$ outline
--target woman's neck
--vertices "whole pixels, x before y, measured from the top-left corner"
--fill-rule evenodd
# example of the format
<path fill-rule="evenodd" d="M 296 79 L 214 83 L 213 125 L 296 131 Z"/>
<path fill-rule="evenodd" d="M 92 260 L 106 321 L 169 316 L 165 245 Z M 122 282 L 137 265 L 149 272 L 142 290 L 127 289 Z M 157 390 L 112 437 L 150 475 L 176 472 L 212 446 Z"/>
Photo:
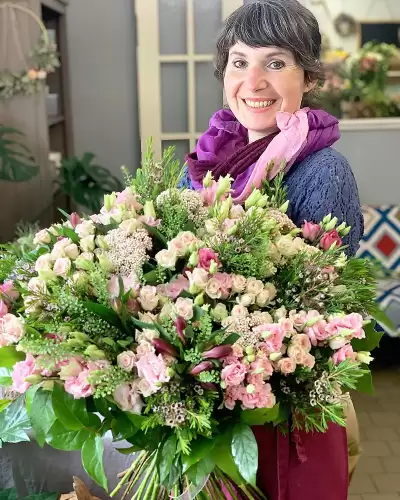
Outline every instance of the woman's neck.
<path fill-rule="evenodd" d="M 274 129 L 266 131 L 254 131 L 248 130 L 248 135 L 249 143 L 251 143 L 263 138 L 264 138 L 275 133 L 279 130 L 277 126 Z"/>

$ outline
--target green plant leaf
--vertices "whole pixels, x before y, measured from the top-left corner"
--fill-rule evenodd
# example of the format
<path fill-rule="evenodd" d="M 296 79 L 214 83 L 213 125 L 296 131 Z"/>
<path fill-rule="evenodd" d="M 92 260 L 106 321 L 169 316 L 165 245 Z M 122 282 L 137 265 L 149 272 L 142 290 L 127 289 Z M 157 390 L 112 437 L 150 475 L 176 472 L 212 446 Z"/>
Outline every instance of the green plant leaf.
<path fill-rule="evenodd" d="M 382 309 L 376 308 L 372 315 L 375 321 L 381 325 L 383 327 L 387 328 L 390 332 L 394 332 L 396 331 L 396 327 L 392 321 Z"/>
<path fill-rule="evenodd" d="M 0 490 L 0 500 L 18 500 L 18 496 L 17 492 L 15 488 L 11 488 L 11 489 Z"/>
<path fill-rule="evenodd" d="M 240 485 L 246 483 L 241 475 L 232 455 L 232 429 L 227 429 L 220 437 L 216 445 L 213 449 L 212 455 L 216 465 L 226 474 L 237 484 Z"/>
<path fill-rule="evenodd" d="M 0 367 L 9 368 L 13 368 L 16 363 L 24 360 L 26 356 L 25 353 L 16 350 L 15 346 L 8 346 L 0 348 Z"/>
<path fill-rule="evenodd" d="M 0 399 L 0 412 L 4 411 L 12 402 L 12 400 L 8 399 Z"/>
<path fill-rule="evenodd" d="M 30 412 L 30 419 L 35 435 L 37 441 L 40 446 L 43 447 L 46 437 L 56 418 L 52 403 L 52 392 L 47 390 L 39 389 L 34 396 Z"/>
<path fill-rule="evenodd" d="M 52 426 L 46 438 L 46 442 L 51 446 L 59 450 L 69 451 L 78 450 L 82 449 L 83 445 L 87 439 L 91 436 L 91 432 L 87 429 L 75 430 L 69 430 L 65 428 L 59 420 L 56 420 Z"/>
<path fill-rule="evenodd" d="M 251 428 L 247 425 L 241 423 L 234 426 L 232 437 L 232 455 L 240 473 L 245 480 L 250 484 L 254 486 L 256 485 L 256 476 L 258 465 L 258 448 L 256 440 Z"/>
<path fill-rule="evenodd" d="M 12 371 L 10 368 L 0 368 L 0 386 L 3 386 L 8 387 L 12 385 L 12 379 L 11 375 Z"/>
<path fill-rule="evenodd" d="M 36 176 L 39 172 L 39 167 L 36 163 L 32 154 L 23 141 L 25 137 L 23 133 L 16 129 L 0 124 L 0 181 L 21 182 L 28 181 Z"/>
<path fill-rule="evenodd" d="M 378 347 L 381 339 L 383 335 L 383 332 L 379 332 L 375 330 L 376 322 L 372 321 L 364 327 L 364 329 L 366 336 L 364 339 L 353 339 L 351 342 L 353 349 L 358 352 L 361 351 L 371 352 L 377 347 Z"/>
<path fill-rule="evenodd" d="M 89 476 L 107 491 L 107 479 L 104 471 L 103 462 L 103 458 L 104 446 L 102 437 L 98 435 L 91 435 L 85 442 L 83 446 L 81 455 L 82 459 L 82 463 Z"/>
<path fill-rule="evenodd" d="M 134 446 L 135 446 L 140 450 L 146 450 L 153 451 L 158 448 L 163 438 L 164 431 L 161 427 L 157 427 L 150 430 L 145 433 L 145 432 L 141 430 L 137 431 L 134 435 L 128 438 L 127 441 Z"/>
<path fill-rule="evenodd" d="M 356 381 L 357 386 L 356 390 L 359 392 L 368 394 L 373 395 L 374 393 L 372 375 L 369 369 L 365 364 L 362 369 L 367 370 L 369 371 L 366 373 Z"/>
<path fill-rule="evenodd" d="M 118 411 L 113 412 L 113 419 L 111 423 L 111 427 L 113 435 L 113 439 L 116 441 L 120 441 L 126 439 L 132 438 L 138 431 L 139 429 L 127 416 L 124 412 Z"/>
<path fill-rule="evenodd" d="M 221 344 L 222 345 L 233 345 L 240 337 L 240 335 L 236 333 L 233 333 L 228 336 L 228 338 L 227 336 Z"/>
<path fill-rule="evenodd" d="M 67 213 L 67 212 L 60 208 L 58 208 L 58 210 L 66 219 L 68 222 L 70 219 L 70 214 Z"/>
<path fill-rule="evenodd" d="M 194 485 L 199 485 L 204 478 L 208 476 L 213 470 L 215 466 L 215 462 L 212 455 L 207 455 L 199 461 L 193 465 L 187 470 L 186 475 L 189 479 Z"/>
<path fill-rule="evenodd" d="M 72 396 L 65 392 L 64 388 L 60 384 L 55 384 L 53 389 L 52 404 L 56 417 L 67 430 L 79 430 L 89 426 L 89 414 L 87 411 L 84 398 L 78 399 L 74 399 Z"/>
<path fill-rule="evenodd" d="M 36 392 L 40 387 L 41 386 L 37 384 L 37 385 L 32 386 L 26 391 L 25 396 L 25 405 L 27 412 L 28 416 L 30 416 L 31 409 L 33 400 Z"/>
<path fill-rule="evenodd" d="M 129 455 L 142 451 L 142 449 L 136 446 L 130 446 L 132 447 L 122 448 L 115 448 L 118 452 L 124 455 Z"/>
<path fill-rule="evenodd" d="M 217 439 L 209 439 L 200 437 L 191 443 L 191 451 L 189 455 L 182 455 L 183 472 L 185 472 L 189 469 L 194 465 L 199 462 L 205 457 L 212 452 L 213 449 L 217 442 Z"/>
<path fill-rule="evenodd" d="M 279 403 L 272 408 L 262 408 L 250 410 L 245 410 L 240 412 L 240 418 L 243 423 L 250 426 L 255 425 L 263 425 L 268 422 L 274 422 L 278 417 L 280 412 L 279 409 Z"/>
<path fill-rule="evenodd" d="M 160 483 L 167 486 L 167 482 L 169 478 L 171 469 L 173 465 L 177 448 L 177 438 L 175 434 L 171 434 L 167 439 L 160 447 L 157 459 L 157 465 L 159 476 Z"/>
<path fill-rule="evenodd" d="M 143 223 L 143 227 L 152 235 L 161 242 L 163 246 L 166 247 L 168 242 L 167 241 L 167 240 L 161 232 L 156 228 L 152 226 L 148 226 L 148 225 Z"/>
<path fill-rule="evenodd" d="M 18 398 L 9 405 L 5 410 L 0 413 L 0 445 L 5 442 L 10 443 L 14 443 L 30 441 L 26 431 L 30 430 L 30 422 L 22 398 Z"/>
<path fill-rule="evenodd" d="M 34 495 L 29 495 L 23 498 L 23 500 L 58 500 L 61 494 L 57 493 L 43 492 L 44 493 L 32 494 Z"/>
<path fill-rule="evenodd" d="M 72 229 L 68 227 L 63 226 L 63 230 L 64 236 L 68 237 L 70 239 L 75 243 L 79 243 L 80 242 L 80 238 L 76 232 Z"/>
<path fill-rule="evenodd" d="M 150 329 L 159 331 L 159 325 L 158 325 L 154 323 L 148 323 L 140 321 L 133 317 L 130 318 L 130 319 L 136 327 L 143 329 Z"/>
<path fill-rule="evenodd" d="M 122 324 L 121 320 L 116 312 L 112 309 L 97 303 L 86 301 L 81 303 L 86 309 L 95 314 L 107 322 L 111 325 L 121 330 L 122 328 Z"/>

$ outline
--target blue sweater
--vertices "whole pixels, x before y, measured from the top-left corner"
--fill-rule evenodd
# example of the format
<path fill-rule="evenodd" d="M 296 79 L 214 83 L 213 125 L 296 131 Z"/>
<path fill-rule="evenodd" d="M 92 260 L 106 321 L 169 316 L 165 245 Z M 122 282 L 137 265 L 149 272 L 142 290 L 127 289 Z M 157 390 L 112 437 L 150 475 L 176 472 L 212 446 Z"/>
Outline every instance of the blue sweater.
<path fill-rule="evenodd" d="M 349 247 L 346 251 L 349 255 L 355 255 L 359 246 L 359 242 L 363 235 L 364 225 L 357 185 L 352 171 L 346 159 L 338 152 L 331 148 L 325 148 L 309 156 L 302 161 L 292 166 L 285 178 L 290 204 L 288 214 L 297 226 L 301 226 L 304 220 L 317 223 L 329 213 L 337 217 L 340 223 L 344 221 L 353 228 L 343 242 Z M 192 188 L 187 170 L 181 186 Z"/>

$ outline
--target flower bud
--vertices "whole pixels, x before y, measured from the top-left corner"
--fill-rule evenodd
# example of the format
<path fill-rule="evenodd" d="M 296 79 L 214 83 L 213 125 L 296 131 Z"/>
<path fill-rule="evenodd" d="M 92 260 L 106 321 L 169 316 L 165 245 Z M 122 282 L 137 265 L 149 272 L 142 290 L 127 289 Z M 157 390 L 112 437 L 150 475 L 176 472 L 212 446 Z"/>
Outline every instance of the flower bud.
<path fill-rule="evenodd" d="M 81 219 L 78 213 L 74 212 L 70 214 L 70 221 L 73 228 L 74 228 L 79 224 L 81 223 Z"/>
<path fill-rule="evenodd" d="M 188 263 L 188 265 L 191 267 L 196 267 L 199 261 L 198 252 L 196 251 L 192 253 L 191 254 L 189 258 Z"/>
<path fill-rule="evenodd" d="M 251 354 L 247 356 L 247 361 L 250 363 L 255 361 L 256 357 L 254 354 Z"/>
<path fill-rule="evenodd" d="M 187 325 L 186 321 L 183 317 L 179 316 L 175 320 L 174 324 L 179 338 L 184 346 L 186 343 L 186 339 L 184 331 Z"/>
<path fill-rule="evenodd" d="M 372 357 L 371 356 L 369 352 L 364 351 L 360 351 L 359 353 L 358 351 L 356 357 L 359 362 L 366 364 L 370 364 L 371 360 L 372 362 L 374 358 Z"/>
<path fill-rule="evenodd" d="M 275 362 L 282 358 L 282 353 L 280 352 L 274 352 L 276 353 L 271 353 L 269 357 L 271 361 Z"/>
<path fill-rule="evenodd" d="M 342 235 L 343 237 L 348 235 L 349 234 L 351 230 L 351 226 L 347 226 L 342 232 Z"/>
<path fill-rule="evenodd" d="M 151 217 L 156 218 L 156 214 L 153 202 L 150 200 L 151 201 L 146 201 L 144 205 L 144 215 L 148 217 Z"/>
<path fill-rule="evenodd" d="M 203 382 L 205 383 L 201 383 L 202 388 L 205 390 L 213 392 L 217 392 L 218 390 L 217 386 L 214 383 L 210 382 Z"/>
<path fill-rule="evenodd" d="M 96 246 L 104 250 L 108 250 L 109 248 L 104 235 L 98 235 L 95 240 Z"/>
<path fill-rule="evenodd" d="M 282 213 L 287 213 L 287 212 L 289 205 L 289 200 L 287 200 L 284 204 L 279 207 L 279 211 Z"/>
<path fill-rule="evenodd" d="M 222 358 L 228 356 L 232 354 L 232 349 L 231 345 L 220 345 L 202 353 L 202 357 L 206 359 L 208 358 L 211 359 L 217 359 Z"/>
<path fill-rule="evenodd" d="M 167 354 L 175 357 L 179 356 L 177 351 L 174 347 L 165 340 L 160 338 L 156 338 L 152 340 L 153 344 L 154 348 L 155 346 L 156 351 L 162 354 Z"/>
<path fill-rule="evenodd" d="M 82 332 L 74 331 L 69 333 L 69 336 L 75 339 L 79 340 L 83 342 L 87 342 L 89 340 L 89 336 Z"/>
<path fill-rule="evenodd" d="M 211 187 L 213 179 L 212 172 L 210 171 L 208 171 L 206 175 L 203 179 L 203 187 L 206 188 Z"/>
<path fill-rule="evenodd" d="M 105 272 L 111 272 L 114 268 L 114 266 L 112 262 L 108 258 L 103 255 L 98 255 L 98 259 L 100 268 Z"/>
<path fill-rule="evenodd" d="M 262 198 L 262 195 L 259 189 L 254 189 L 246 200 L 245 203 L 245 208 L 247 211 L 250 207 L 255 206 L 256 206 L 258 201 Z"/>
<path fill-rule="evenodd" d="M 193 376 L 199 375 L 201 373 L 205 371 L 210 371 L 213 367 L 213 363 L 209 361 L 204 361 L 193 367 L 189 372 L 189 374 Z"/>
<path fill-rule="evenodd" d="M 116 193 L 112 192 L 114 193 L 104 195 L 104 207 L 108 213 L 110 211 L 114 204 L 116 199 Z"/>
<path fill-rule="evenodd" d="M 194 305 L 198 306 L 202 306 L 204 303 L 204 293 L 201 293 L 197 295 L 194 300 Z"/>
<path fill-rule="evenodd" d="M 250 384 L 246 386 L 246 392 L 249 394 L 254 394 L 256 391 L 256 387 L 252 384 Z"/>
<path fill-rule="evenodd" d="M 231 188 L 231 181 L 233 180 L 229 174 L 228 175 L 224 177 L 220 177 L 218 181 L 218 185 L 216 195 L 216 200 L 219 200 L 221 197 L 229 192 Z"/>
<path fill-rule="evenodd" d="M 330 231 L 334 229 L 335 228 L 338 221 L 338 218 L 336 217 L 334 217 L 330 222 L 324 225 L 324 227 L 326 231 Z"/>
<path fill-rule="evenodd" d="M 24 380 L 29 383 L 32 384 L 36 384 L 40 383 L 43 379 L 43 377 L 39 374 L 36 374 L 32 375 L 26 376 Z"/>
<path fill-rule="evenodd" d="M 212 259 L 210 262 L 210 265 L 209 272 L 211 275 L 216 273 L 218 269 L 218 266 L 216 262 Z"/>

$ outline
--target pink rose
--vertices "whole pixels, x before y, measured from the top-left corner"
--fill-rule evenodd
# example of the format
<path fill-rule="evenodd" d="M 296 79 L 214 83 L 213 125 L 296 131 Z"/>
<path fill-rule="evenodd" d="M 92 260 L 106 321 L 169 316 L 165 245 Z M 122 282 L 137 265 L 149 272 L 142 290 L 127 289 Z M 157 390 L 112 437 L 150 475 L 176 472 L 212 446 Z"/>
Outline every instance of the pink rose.
<path fill-rule="evenodd" d="M 48 244 L 51 242 L 51 238 L 47 229 L 43 229 L 36 233 L 36 234 L 33 240 L 34 245 L 41 245 Z"/>
<path fill-rule="evenodd" d="M 173 280 L 169 283 L 157 286 L 157 290 L 159 294 L 172 299 L 176 299 L 182 292 L 188 290 L 189 286 L 189 280 L 185 277 L 183 275 L 179 275 L 178 277 Z"/>
<path fill-rule="evenodd" d="M 282 373 L 286 375 L 294 372 L 296 368 L 296 363 L 292 358 L 288 357 L 279 360 L 277 363 L 278 368 L 281 372 Z"/>
<path fill-rule="evenodd" d="M 148 341 L 144 340 L 142 341 L 141 341 L 136 349 L 136 353 L 138 357 L 141 357 L 146 355 L 155 353 L 155 349 L 152 343 Z"/>
<path fill-rule="evenodd" d="M 219 281 L 214 278 L 211 278 L 207 283 L 205 290 L 205 293 L 212 299 L 220 299 L 222 296 L 222 289 L 221 289 Z"/>
<path fill-rule="evenodd" d="M 342 347 L 333 354 L 332 359 L 333 362 L 336 366 L 347 359 L 354 361 L 356 360 L 356 354 L 353 350 L 351 344 L 346 344 L 346 345 Z"/>
<path fill-rule="evenodd" d="M 242 390 L 245 388 L 242 386 L 230 386 L 225 390 L 224 399 L 224 404 L 227 409 L 232 410 L 234 409 L 237 400 L 241 398 Z"/>
<path fill-rule="evenodd" d="M 226 366 L 222 369 L 221 378 L 225 383 L 226 387 L 232 386 L 236 386 L 243 382 L 244 379 L 248 370 L 247 366 L 239 362 Z"/>
<path fill-rule="evenodd" d="M 308 353 L 304 350 L 303 350 L 301 346 L 297 345 L 290 345 L 287 351 L 287 355 L 294 360 L 296 364 L 302 364 L 305 356 Z"/>
<path fill-rule="evenodd" d="M 70 394 L 76 399 L 85 398 L 91 396 L 94 392 L 94 387 L 88 382 L 88 377 L 92 371 L 88 369 L 82 370 L 77 377 L 67 377 L 65 381 L 65 391 Z"/>
<path fill-rule="evenodd" d="M 12 302 L 18 299 L 19 297 L 19 292 L 16 290 L 12 281 L 7 281 L 0 285 L 0 295 L 8 304 L 8 302 Z"/>
<path fill-rule="evenodd" d="M 192 299 L 188 298 L 178 297 L 178 298 L 175 303 L 175 307 L 176 309 L 177 315 L 181 317 L 185 320 L 187 321 L 193 318 L 194 312 L 193 313 L 194 304 Z"/>
<path fill-rule="evenodd" d="M 73 228 L 74 228 L 79 224 L 81 223 L 81 219 L 78 213 L 74 212 L 70 214 L 70 222 Z"/>
<path fill-rule="evenodd" d="M 249 315 L 248 310 L 244 305 L 238 304 L 234 306 L 231 311 L 231 316 L 235 318 L 243 318 Z"/>
<path fill-rule="evenodd" d="M 290 319 L 286 318 L 281 318 L 279 321 L 279 325 L 281 326 L 285 333 L 285 334 L 289 334 L 293 332 L 294 325 L 293 324 L 293 323 Z"/>
<path fill-rule="evenodd" d="M 186 276 L 187 274 L 189 281 L 191 287 L 192 285 L 196 287 L 200 290 L 204 290 L 206 288 L 209 278 L 209 273 L 205 270 L 201 268 L 196 268 L 192 270 L 194 271 L 186 271 Z"/>
<path fill-rule="evenodd" d="M 260 334 L 261 338 L 265 340 L 260 345 L 261 350 L 267 354 L 278 352 L 281 350 L 284 337 L 285 337 L 285 332 L 281 326 L 282 325 L 271 323 L 273 324 L 264 324 L 253 329 L 255 332 Z"/>
<path fill-rule="evenodd" d="M 164 249 L 160 251 L 155 255 L 155 258 L 159 266 L 165 269 L 174 269 L 175 267 L 178 256 L 177 255 L 172 249 Z"/>
<path fill-rule="evenodd" d="M 132 371 L 135 366 L 135 364 L 137 360 L 136 355 L 131 351 L 124 351 L 117 356 L 117 364 L 124 370 L 129 372 Z"/>
<path fill-rule="evenodd" d="M 177 237 L 176 237 L 168 243 L 168 249 L 176 254 L 176 256 L 181 257 L 185 256 L 188 250 L 188 248 L 186 244 L 181 240 Z"/>
<path fill-rule="evenodd" d="M 25 381 L 25 378 L 32 375 L 40 374 L 41 370 L 40 368 L 36 367 L 35 359 L 32 355 L 28 353 L 25 360 L 20 362 L 17 362 L 14 366 L 12 374 L 13 385 L 12 386 L 12 390 L 18 392 L 22 394 L 26 392 L 31 385 L 31 384 Z"/>
<path fill-rule="evenodd" d="M 323 235 L 320 241 L 320 247 L 325 250 L 327 251 L 334 244 L 334 242 L 336 247 L 340 247 L 342 245 L 342 241 L 336 229 L 333 229 Z"/>
<path fill-rule="evenodd" d="M 157 355 L 153 353 L 148 353 L 140 358 L 136 363 L 137 368 L 139 377 L 143 377 L 150 385 L 152 388 L 153 392 L 157 392 L 160 388 L 161 384 L 170 380 L 170 377 L 167 372 L 167 367 L 165 363 L 161 354 Z"/>
<path fill-rule="evenodd" d="M 1 317 L 5 316 L 8 312 L 8 308 L 4 301 L 2 300 L 0 300 L 0 317 Z"/>
<path fill-rule="evenodd" d="M 228 298 L 231 292 L 232 284 L 232 278 L 230 274 L 226 273 L 220 273 L 218 272 L 213 275 L 213 277 L 219 284 L 220 289 L 221 293 L 221 298 L 226 299 Z"/>
<path fill-rule="evenodd" d="M 39 273 L 41 271 L 51 271 L 52 269 L 53 264 L 53 260 L 50 254 L 45 254 L 39 256 L 35 263 L 35 271 Z"/>
<path fill-rule="evenodd" d="M 330 321 L 327 328 L 331 336 L 334 336 L 348 333 L 344 336 L 351 338 L 358 338 L 360 339 L 365 338 L 365 333 L 363 329 L 363 318 L 360 314 L 356 313 L 352 313 L 348 315 L 341 317 L 337 317 Z"/>
<path fill-rule="evenodd" d="M 232 291 L 235 293 L 241 293 L 245 290 L 247 282 L 246 278 L 244 276 L 240 275 L 232 275 Z"/>
<path fill-rule="evenodd" d="M 194 244 L 197 244 L 199 240 L 198 239 L 192 232 L 188 231 L 184 231 L 180 233 L 177 236 L 183 244 L 187 247 L 187 248 L 189 252 L 189 247 Z"/>
<path fill-rule="evenodd" d="M 211 249 L 209 248 L 201 248 L 199 251 L 199 262 L 198 266 L 208 272 L 210 271 L 210 266 L 212 261 L 214 261 L 219 266 L 219 262 L 217 254 Z"/>
<path fill-rule="evenodd" d="M 56 275 L 65 278 L 68 274 L 71 268 L 71 262 L 69 258 L 68 257 L 64 257 L 56 260 L 54 264 L 53 270 Z"/>
<path fill-rule="evenodd" d="M 263 383 L 261 386 L 254 387 L 256 386 L 251 387 L 243 388 L 241 393 L 242 409 L 269 408 L 271 408 L 275 405 L 276 401 L 275 397 L 272 393 L 270 384 Z"/>
<path fill-rule="evenodd" d="M 260 373 L 260 374 L 264 380 L 265 379 L 273 375 L 273 368 L 272 364 L 269 359 L 262 357 L 259 358 L 255 360 L 257 361 L 252 362 L 250 366 L 250 373 L 255 374 Z"/>
<path fill-rule="evenodd" d="M 113 393 L 113 397 L 115 401 L 123 411 L 129 411 L 136 414 L 141 414 L 142 409 L 144 405 L 139 393 L 135 390 L 132 384 L 126 383 L 117 387 Z"/>
<path fill-rule="evenodd" d="M 302 363 L 303 366 L 312 369 L 315 365 L 315 357 L 309 353 L 307 353 L 304 357 Z"/>
<path fill-rule="evenodd" d="M 315 223 L 305 221 L 302 228 L 302 233 L 303 237 L 311 242 L 314 242 L 318 237 L 321 231 L 321 226 L 318 224 L 313 224 Z"/>
<path fill-rule="evenodd" d="M 293 324 L 296 329 L 297 330 L 301 331 L 305 325 L 307 321 L 307 313 L 304 311 L 299 312 L 299 313 L 295 311 L 290 311 L 289 314 L 289 320 L 290 318 Z"/>
<path fill-rule="evenodd" d="M 291 345 L 301 346 L 300 347 L 304 350 L 302 351 L 309 352 L 311 349 L 311 344 L 310 340 L 306 334 L 295 334 L 291 339 Z"/>
<path fill-rule="evenodd" d="M 20 319 L 12 314 L 8 313 L 0 318 L 0 343 L 4 346 L 16 343 L 23 337 L 25 332 L 24 325 Z"/>

